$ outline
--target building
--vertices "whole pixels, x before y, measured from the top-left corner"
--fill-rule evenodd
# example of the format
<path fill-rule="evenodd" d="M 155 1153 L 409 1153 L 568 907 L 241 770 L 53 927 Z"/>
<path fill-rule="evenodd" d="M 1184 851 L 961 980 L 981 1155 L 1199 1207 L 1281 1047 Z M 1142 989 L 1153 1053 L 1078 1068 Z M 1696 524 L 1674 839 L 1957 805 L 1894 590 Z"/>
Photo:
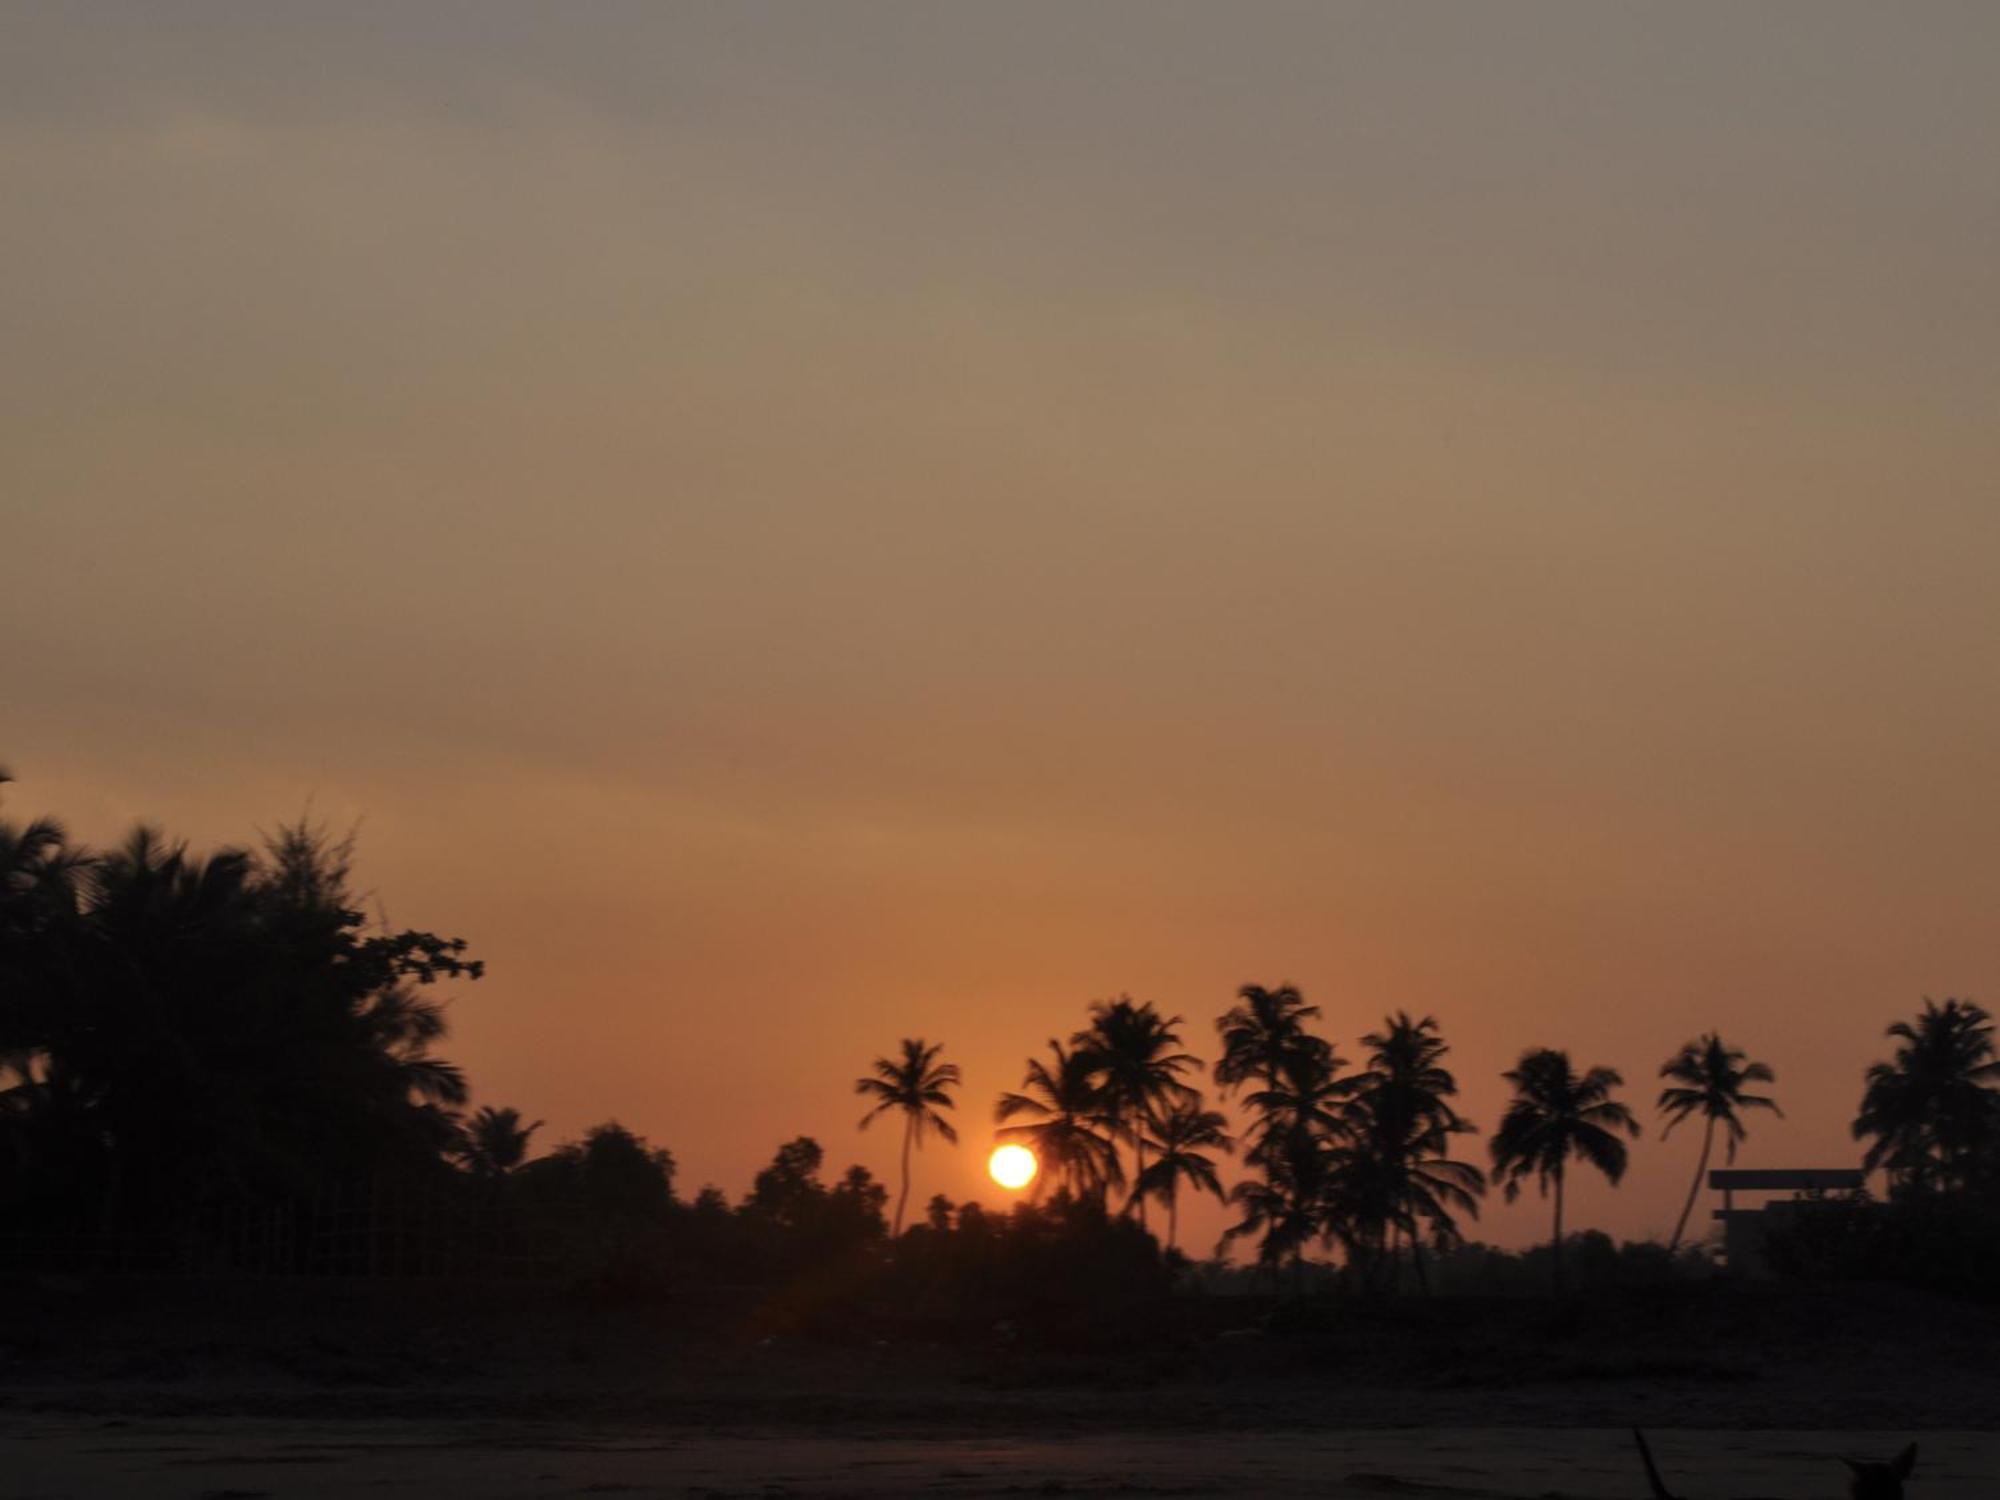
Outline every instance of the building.
<path fill-rule="evenodd" d="M 1723 1225 L 1723 1253 L 1726 1266 L 1737 1275 L 1758 1276 L 1769 1274 L 1765 1249 L 1771 1230 L 1796 1210 L 1799 1203 L 1831 1194 L 1854 1193 L 1864 1187 L 1865 1175 L 1860 1169 L 1717 1169 L 1709 1172 L 1708 1187 L 1723 1192 L 1723 1206 L 1713 1214 Z M 1766 1201 L 1753 1206 L 1737 1206 L 1738 1193 L 1787 1193 L 1788 1197 Z"/>

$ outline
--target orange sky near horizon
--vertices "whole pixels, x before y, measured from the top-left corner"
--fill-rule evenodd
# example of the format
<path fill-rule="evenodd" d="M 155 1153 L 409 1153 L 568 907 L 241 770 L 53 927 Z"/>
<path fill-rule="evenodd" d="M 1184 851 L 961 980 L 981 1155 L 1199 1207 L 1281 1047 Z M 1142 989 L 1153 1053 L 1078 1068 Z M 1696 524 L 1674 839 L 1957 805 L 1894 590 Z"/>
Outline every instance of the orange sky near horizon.
<path fill-rule="evenodd" d="M 544 1145 L 612 1116 L 675 1152 L 685 1194 L 712 1180 L 732 1195 L 793 1134 L 895 1179 L 895 1132 L 859 1132 L 851 1081 L 906 1034 L 941 1039 L 966 1072 L 959 1150 L 927 1145 L 913 1196 L 1001 1197 L 984 1176 L 992 1100 L 1095 999 L 1125 992 L 1183 1016 L 1198 1055 L 1239 984 L 1299 983 L 1345 1054 L 1392 1009 L 1440 1017 L 1475 1121 L 1498 1121 L 1502 1070 L 1532 1044 L 1619 1068 L 1648 1128 L 1623 1188 L 1579 1187 L 1572 1223 L 1665 1236 L 1699 1143 L 1654 1127 L 1658 1063 L 1713 1026 L 1776 1067 L 1787 1119 L 1755 1121 L 1747 1165 L 1834 1165 L 1883 1027 L 1930 995 L 1995 1000 L 2000 792 L 2000 13 L 1974 6 L 1367 6 L 343 7 L 322 13 L 200 4 L 66 6 L 9 17 L 0 51 L 0 558 L 0 749 L 9 818 L 50 810 L 99 843 L 141 816 L 207 846 L 299 814 L 361 825 L 360 874 L 396 922 L 465 935 L 491 975 L 457 994 L 450 1048 L 487 1102 L 548 1120 Z M 1533 1194 L 1474 1232 L 1519 1245 L 1546 1227 Z M 1206 1250 L 1224 1220 L 1185 1212 L 1186 1243 Z"/>

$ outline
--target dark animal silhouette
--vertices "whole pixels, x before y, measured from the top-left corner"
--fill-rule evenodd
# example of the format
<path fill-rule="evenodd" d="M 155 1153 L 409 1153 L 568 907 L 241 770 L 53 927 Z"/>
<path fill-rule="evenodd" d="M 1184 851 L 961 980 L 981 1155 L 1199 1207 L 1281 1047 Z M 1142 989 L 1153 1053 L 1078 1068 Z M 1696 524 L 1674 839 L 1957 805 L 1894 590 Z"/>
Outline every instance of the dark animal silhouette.
<path fill-rule="evenodd" d="M 1850 1471 L 1849 1500 L 1903 1500 L 1905 1483 L 1914 1468 L 1917 1457 L 1917 1444 L 1910 1443 L 1888 1462 L 1860 1462 L 1850 1459 L 1843 1460 Z M 1665 1485 L 1642 1432 L 1635 1428 L 1633 1432 L 1650 1486 L 1653 1500 L 1680 1500 Z"/>

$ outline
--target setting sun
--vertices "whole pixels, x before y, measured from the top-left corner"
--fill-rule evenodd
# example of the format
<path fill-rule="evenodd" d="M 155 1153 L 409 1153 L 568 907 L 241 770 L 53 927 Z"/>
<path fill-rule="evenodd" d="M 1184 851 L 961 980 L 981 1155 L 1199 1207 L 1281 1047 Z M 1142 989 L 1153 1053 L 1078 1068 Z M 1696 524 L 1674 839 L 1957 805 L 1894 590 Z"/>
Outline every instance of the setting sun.
<path fill-rule="evenodd" d="M 1010 1144 L 996 1148 L 989 1159 L 989 1173 L 995 1182 L 1006 1189 L 1017 1190 L 1026 1187 L 1037 1175 L 1038 1163 L 1034 1153 L 1024 1146 Z"/>

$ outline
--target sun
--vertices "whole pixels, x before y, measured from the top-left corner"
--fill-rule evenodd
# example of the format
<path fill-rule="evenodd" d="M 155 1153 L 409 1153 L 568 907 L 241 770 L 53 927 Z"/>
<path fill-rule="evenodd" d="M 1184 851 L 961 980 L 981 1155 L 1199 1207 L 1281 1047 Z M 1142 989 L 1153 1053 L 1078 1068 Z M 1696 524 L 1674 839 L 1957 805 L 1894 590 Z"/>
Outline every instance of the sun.
<path fill-rule="evenodd" d="M 1010 1144 L 1000 1146 L 993 1151 L 989 1159 L 988 1168 L 992 1179 L 1002 1187 L 1014 1190 L 1023 1188 L 1033 1181 L 1038 1171 L 1038 1162 L 1033 1152 L 1024 1146 Z"/>

